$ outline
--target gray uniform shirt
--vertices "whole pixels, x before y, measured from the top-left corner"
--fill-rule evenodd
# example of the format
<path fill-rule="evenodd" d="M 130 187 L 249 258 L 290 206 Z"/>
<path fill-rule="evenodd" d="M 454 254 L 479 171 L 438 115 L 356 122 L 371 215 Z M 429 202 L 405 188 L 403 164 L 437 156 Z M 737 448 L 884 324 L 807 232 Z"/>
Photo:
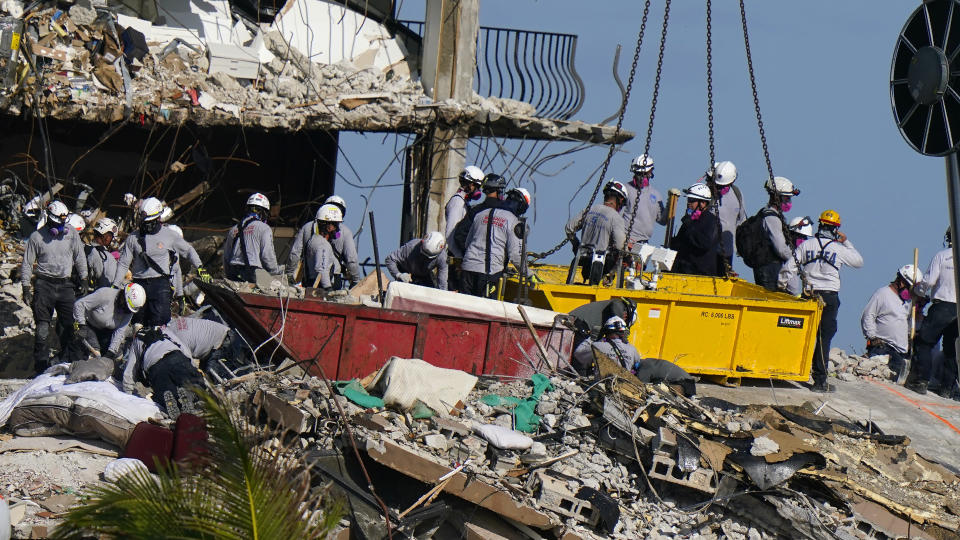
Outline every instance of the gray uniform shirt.
<path fill-rule="evenodd" d="M 902 300 L 897 293 L 892 290 L 890 286 L 886 285 L 877 290 L 870 298 L 861 315 L 861 327 L 864 337 L 868 339 L 878 338 L 890 344 L 903 354 L 907 351 L 908 343 L 908 321 L 911 303 Z"/>
<path fill-rule="evenodd" d="M 509 260 L 519 268 L 521 264 L 520 241 L 516 234 L 515 229 L 518 221 L 515 215 L 509 210 L 498 208 L 490 208 L 480 212 L 474 217 L 469 232 L 462 264 L 462 270 L 486 274 L 486 257 L 488 246 L 490 251 L 490 275 L 495 274 L 504 270 Z M 490 231 L 489 240 L 487 236 L 488 227 Z"/>
<path fill-rule="evenodd" d="M 628 234 L 631 243 L 640 243 L 649 241 L 653 233 L 655 224 L 665 225 L 667 221 L 667 215 L 662 194 L 650 185 L 640 190 L 636 214 L 632 227 Z M 624 223 L 629 227 L 638 190 L 630 183 L 624 183 L 628 195 L 626 203 L 621 212 Z"/>
<path fill-rule="evenodd" d="M 305 256 L 305 252 L 309 241 L 313 236 L 318 235 L 316 221 L 312 221 L 302 226 L 295 237 L 290 249 L 286 270 L 291 282 L 293 283 L 297 265 Z M 335 250 L 334 255 L 335 259 L 334 263 L 333 274 L 340 274 L 342 269 Z M 347 229 L 341 225 L 341 234 L 345 231 L 352 239 L 352 233 Z M 356 271 L 359 277 L 359 264 L 356 263 Z M 354 249 L 354 257 L 356 257 L 355 247 Z M 330 249 L 335 249 L 332 245 Z"/>
<path fill-rule="evenodd" d="M 400 274 L 405 273 L 411 274 L 415 281 L 434 282 L 433 269 L 437 269 L 436 286 L 442 290 L 447 290 L 448 278 L 447 251 L 443 250 L 437 257 L 429 258 L 424 255 L 420 247 L 422 240 L 413 238 L 398 249 L 387 256 L 385 264 L 392 276 L 397 280 Z"/>
<path fill-rule="evenodd" d="M 463 254 L 456 248 L 454 240 L 454 230 L 457 224 L 466 216 L 467 210 L 467 204 L 463 190 L 458 190 L 448 201 L 445 207 L 445 233 L 446 241 L 450 255 L 460 258 Z"/>
<path fill-rule="evenodd" d="M 193 358 L 200 359 L 205 358 L 216 349 L 221 347 L 230 328 L 223 324 L 213 321 L 191 317 L 178 317 L 171 320 L 166 327 L 175 335 L 190 349 Z"/>
<path fill-rule="evenodd" d="M 181 257 L 186 257 L 195 268 L 199 268 L 202 264 L 196 250 L 180 236 L 165 227 L 161 227 L 157 234 L 148 234 L 145 238 L 146 254 L 144 254 L 140 241 L 141 233 L 130 234 L 125 241 L 121 250 L 121 255 L 113 282 L 114 286 L 119 288 L 128 269 L 132 271 L 133 279 L 148 279 L 162 276 L 147 261 L 148 255 L 168 276 L 171 271 L 172 259 L 171 250 Z"/>
<path fill-rule="evenodd" d="M 581 243 L 582 247 L 590 247 L 598 251 L 603 251 L 611 247 L 618 249 L 623 247 L 626 236 L 626 225 L 622 216 L 611 207 L 602 204 L 591 207 L 585 214 L 581 213 L 568 221 L 565 227 L 565 231 L 568 236 L 575 234 L 577 225 L 582 214 L 584 216 L 582 224 Z"/>
<path fill-rule="evenodd" d="M 227 233 L 224 243 L 223 257 L 225 270 L 231 266 L 250 266 L 263 269 L 274 275 L 280 273 L 275 252 L 272 229 L 265 223 L 257 219 L 246 218 L 244 230 L 242 236 L 238 238 L 238 225 L 231 228 Z M 244 260 L 243 242 L 246 242 L 246 260 Z"/>
<path fill-rule="evenodd" d="M 792 250 L 783 234 L 783 220 L 777 215 L 770 215 L 763 218 L 762 225 L 764 230 L 771 242 L 775 253 L 782 261 L 786 261 L 792 258 Z M 767 208 L 772 210 L 777 211 L 776 207 L 768 205 Z"/>
<path fill-rule="evenodd" d="M 839 269 L 844 265 L 856 268 L 862 267 L 863 259 L 850 240 L 843 243 L 823 237 L 815 236 L 804 241 L 797 249 L 797 255 L 805 273 L 807 282 L 812 290 L 839 292 L 840 287 Z"/>
<path fill-rule="evenodd" d="M 361 275 L 358 260 L 358 255 L 353 232 L 345 225 L 341 223 L 338 236 L 329 241 L 341 269 L 351 283 L 359 282 Z"/>
<path fill-rule="evenodd" d="M 117 259 L 113 255 L 107 248 L 99 245 L 93 245 L 86 257 L 89 277 L 95 286 L 102 276 L 108 283 L 113 283 L 115 278 L 118 265 Z"/>
<path fill-rule="evenodd" d="M 192 353 L 188 346 L 168 327 L 166 326 L 161 329 L 166 338 L 155 342 L 148 347 L 144 347 L 144 342 L 136 336 L 130 342 L 124 355 L 126 362 L 123 375 L 123 391 L 131 394 L 134 389 L 134 384 L 141 372 L 146 372 L 168 353 L 179 350 L 186 356 L 192 359 Z"/>
<path fill-rule="evenodd" d="M 336 258 L 332 246 L 321 234 L 316 234 L 311 237 L 307 243 L 305 258 L 305 270 L 304 274 L 305 278 L 310 277 L 314 280 L 316 275 L 320 274 L 320 280 L 318 286 L 325 289 L 331 288 L 333 284 L 331 277 L 335 272 Z M 312 281 L 309 283 L 304 283 L 305 286 L 314 286 Z"/>
<path fill-rule="evenodd" d="M 595 347 L 600 352 L 606 355 L 615 361 L 619 362 L 625 369 L 632 369 L 635 362 L 641 361 L 641 358 L 636 348 L 631 344 L 618 339 L 609 340 L 604 338 L 597 339 L 587 338 L 575 349 L 573 356 L 576 363 L 582 370 L 592 364 L 594 360 L 593 349 Z"/>
<path fill-rule="evenodd" d="M 108 287 L 103 287 L 77 300 L 74 305 L 73 313 L 75 322 L 80 325 L 87 325 L 94 329 L 113 330 L 108 350 L 118 354 L 126 331 L 132 319 L 132 313 L 124 307 L 118 309 L 117 298 L 123 295 L 124 291 Z"/>
<path fill-rule="evenodd" d="M 778 289 L 785 291 L 794 296 L 799 296 L 802 292 L 802 281 L 797 270 L 796 262 L 792 256 L 788 260 L 783 263 L 778 275 Z M 796 253 L 796 254 L 799 259 L 799 253 Z"/>
<path fill-rule="evenodd" d="M 30 287 L 31 280 L 34 270 L 33 266 L 36 262 L 36 274 L 53 278 L 69 278 L 74 269 L 81 280 L 87 280 L 88 273 L 87 262 L 82 243 L 78 234 L 75 230 L 69 227 L 65 227 L 62 233 L 54 237 L 46 227 L 32 232 L 29 237 L 25 249 L 21 272 L 21 282 L 24 287 Z"/>
<path fill-rule="evenodd" d="M 744 222 L 747 218 L 746 212 L 744 206 L 737 197 L 732 185 L 731 189 L 720 197 L 718 208 L 718 215 L 721 225 L 721 247 L 725 256 L 733 256 L 735 253 L 735 236 L 737 226 Z"/>

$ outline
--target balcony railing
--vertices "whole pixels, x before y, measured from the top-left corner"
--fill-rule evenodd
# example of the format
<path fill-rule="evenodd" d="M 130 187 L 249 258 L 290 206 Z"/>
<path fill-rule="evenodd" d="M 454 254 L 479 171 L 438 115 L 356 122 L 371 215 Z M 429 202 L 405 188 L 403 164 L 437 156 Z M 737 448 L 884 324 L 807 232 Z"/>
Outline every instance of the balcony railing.
<path fill-rule="evenodd" d="M 488 97 L 508 98 L 529 103 L 535 106 L 537 117 L 566 120 L 573 116 L 582 106 L 585 96 L 585 87 L 575 68 L 577 35 L 488 27 L 480 27 L 477 45 L 477 63 L 473 86 L 477 94 Z M 425 23 L 417 21 L 397 21 L 422 38 Z"/>

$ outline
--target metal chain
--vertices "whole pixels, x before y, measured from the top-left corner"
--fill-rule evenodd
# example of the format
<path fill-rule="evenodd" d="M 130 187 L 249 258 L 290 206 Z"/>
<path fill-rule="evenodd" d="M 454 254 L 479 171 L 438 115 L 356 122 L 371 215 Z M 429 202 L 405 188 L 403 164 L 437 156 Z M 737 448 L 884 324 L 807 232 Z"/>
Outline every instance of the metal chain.
<path fill-rule="evenodd" d="M 655 80 L 650 112 L 643 154 L 649 156 L 657 104 L 662 74 L 662 70 L 666 41 L 671 0 L 666 0 L 660 40 Z M 623 245 L 621 247 L 621 252 L 626 252 L 635 221 L 640 199 L 641 188 L 637 188 L 630 220 L 626 230 L 627 232 Z"/>
<path fill-rule="evenodd" d="M 713 95 L 712 72 L 712 4 L 711 0 L 706 0 L 706 59 L 708 123 L 709 145 L 710 157 L 707 171 L 712 168 L 716 162 L 715 148 L 714 129 Z"/>
<path fill-rule="evenodd" d="M 651 4 L 651 0 L 646 0 L 643 12 L 641 24 L 637 39 L 637 43 L 633 57 L 626 90 L 623 94 L 621 106 L 613 137 L 613 141 L 610 145 L 597 182 L 592 194 L 578 220 L 576 230 L 581 228 L 587 212 L 591 207 L 603 184 L 616 147 L 615 141 L 621 132 L 627 106 L 631 94 L 648 19 Z M 544 259 L 554 254 L 562 248 L 570 239 L 565 238 L 553 248 L 541 253 L 531 253 L 535 260 Z M 662 63 L 662 43 L 660 57 Z M 659 78 L 659 66 L 658 68 L 658 80 Z"/>

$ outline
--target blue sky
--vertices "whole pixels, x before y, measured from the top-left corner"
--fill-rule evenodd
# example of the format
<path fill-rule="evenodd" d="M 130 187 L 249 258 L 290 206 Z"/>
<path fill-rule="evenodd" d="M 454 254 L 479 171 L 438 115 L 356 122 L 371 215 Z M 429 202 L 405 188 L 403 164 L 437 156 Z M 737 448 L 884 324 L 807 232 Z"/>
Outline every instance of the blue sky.
<path fill-rule="evenodd" d="M 913 248 L 919 248 L 922 269 L 941 245 L 948 219 L 944 159 L 923 156 L 910 149 L 897 130 L 891 114 L 888 85 L 893 45 L 904 22 L 920 1 L 749 0 L 747 12 L 760 100 L 775 175 L 790 177 L 801 191 L 789 215 L 817 215 L 828 207 L 841 213 L 844 231 L 865 258 L 863 269 L 843 269 L 839 329 L 833 345 L 862 352 L 865 344 L 859 329 L 859 314 L 872 292 L 890 281 L 899 266 L 912 262 Z M 621 75 L 625 82 L 644 4 L 638 1 L 486 0 L 480 6 L 481 25 L 578 34 L 577 69 L 587 87 L 587 99 L 576 119 L 597 123 L 615 112 L 620 96 L 610 72 L 615 45 L 622 44 Z M 655 186 L 662 191 L 695 183 L 709 161 L 706 115 L 705 2 L 673 1 L 661 91 L 650 150 L 656 161 Z M 714 103 L 718 160 L 733 160 L 739 169 L 738 183 L 751 214 L 767 200 L 762 186 L 767 176 L 753 110 L 737 1 L 713 1 Z M 338 180 L 338 193 L 352 205 L 347 222 L 356 230 L 365 196 L 376 213 L 382 257 L 399 244 L 402 171 L 396 163 L 387 168 L 395 152 L 393 135 L 342 133 L 342 152 L 352 163 L 363 186 L 370 186 L 386 170 L 379 189 L 357 188 Z M 554 161 L 519 185 L 536 189 L 531 251 L 542 251 L 562 239 L 570 197 L 606 156 L 605 148 L 582 151 Z M 655 1 L 624 126 L 639 135 L 612 160 L 608 178 L 626 179 L 629 160 L 643 150 L 664 1 Z M 423 2 L 403 1 L 399 18 L 423 19 Z M 373 253 L 366 231 L 358 241 L 361 259 Z M 351 183 L 359 183 L 341 155 L 338 169 Z M 584 207 L 589 190 L 573 201 L 574 212 Z M 570 251 L 565 248 L 552 262 L 568 263 Z M 571 145 L 556 142 L 546 152 L 561 152 Z M 471 145 L 468 162 L 477 158 L 477 145 Z M 753 275 L 738 261 L 737 270 L 748 277 Z M 654 239 L 662 240 L 664 230 L 658 226 Z M 507 173 L 518 173 L 515 163 Z"/>

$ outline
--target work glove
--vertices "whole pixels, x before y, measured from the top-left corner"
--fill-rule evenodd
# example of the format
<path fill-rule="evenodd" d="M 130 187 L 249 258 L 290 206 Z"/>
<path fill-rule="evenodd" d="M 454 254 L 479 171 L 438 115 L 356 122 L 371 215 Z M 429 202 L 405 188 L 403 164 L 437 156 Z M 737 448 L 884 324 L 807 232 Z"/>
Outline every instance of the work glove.
<path fill-rule="evenodd" d="M 74 320 L 73 327 L 74 335 L 81 338 L 86 335 L 86 328 L 87 328 L 85 324 L 81 324 Z"/>
<path fill-rule="evenodd" d="M 119 354 L 113 351 L 108 350 L 103 356 L 113 361 L 117 361 L 119 358 Z"/>
<path fill-rule="evenodd" d="M 532 272 L 528 279 L 529 279 L 529 283 L 535 288 L 539 285 L 543 284 L 544 280 L 537 275 L 538 274 Z"/>
<path fill-rule="evenodd" d="M 197 271 L 198 277 L 202 282 L 206 283 L 210 283 L 212 280 L 212 276 L 208 273 L 206 269 L 202 267 L 198 267 Z"/>
<path fill-rule="evenodd" d="M 578 252 L 580 247 L 580 241 L 575 237 L 577 236 L 570 236 L 568 237 L 575 256 Z"/>
<path fill-rule="evenodd" d="M 28 306 L 32 307 L 34 297 L 32 288 L 28 286 L 23 286 L 22 296 L 23 302 Z"/>
<path fill-rule="evenodd" d="M 412 277 L 410 273 L 402 273 L 397 276 L 397 280 L 407 283 L 411 283 L 412 281 Z"/>
<path fill-rule="evenodd" d="M 79 286 L 79 291 L 81 296 L 84 296 L 88 294 L 90 288 L 88 280 L 81 280 Z"/>
<path fill-rule="evenodd" d="M 177 307 L 178 313 L 179 315 L 183 315 L 185 311 L 185 300 L 184 296 L 178 296 L 174 298 L 174 302 Z"/>

